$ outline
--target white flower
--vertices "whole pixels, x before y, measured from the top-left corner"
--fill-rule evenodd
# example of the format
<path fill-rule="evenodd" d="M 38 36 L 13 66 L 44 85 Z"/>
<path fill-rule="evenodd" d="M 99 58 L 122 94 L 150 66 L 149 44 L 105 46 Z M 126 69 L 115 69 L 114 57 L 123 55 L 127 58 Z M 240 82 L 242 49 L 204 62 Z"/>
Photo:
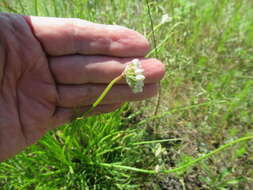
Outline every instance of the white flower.
<path fill-rule="evenodd" d="M 164 14 L 162 17 L 161 22 L 161 24 L 168 23 L 166 22 L 171 22 L 172 20 L 172 16 L 171 18 L 168 14 Z"/>
<path fill-rule="evenodd" d="M 161 154 L 163 150 L 161 145 L 159 142 L 156 146 L 155 156 L 157 157 Z"/>
<path fill-rule="evenodd" d="M 140 61 L 137 59 L 133 59 L 126 67 L 124 73 L 124 75 L 126 79 L 126 81 L 131 88 L 134 93 L 138 93 L 143 91 L 144 83 L 145 82 L 143 82 L 145 78 L 144 74 L 144 70 L 142 69 Z"/>
<path fill-rule="evenodd" d="M 157 174 L 160 170 L 161 169 L 159 165 L 156 165 L 155 167 L 155 171 Z"/>

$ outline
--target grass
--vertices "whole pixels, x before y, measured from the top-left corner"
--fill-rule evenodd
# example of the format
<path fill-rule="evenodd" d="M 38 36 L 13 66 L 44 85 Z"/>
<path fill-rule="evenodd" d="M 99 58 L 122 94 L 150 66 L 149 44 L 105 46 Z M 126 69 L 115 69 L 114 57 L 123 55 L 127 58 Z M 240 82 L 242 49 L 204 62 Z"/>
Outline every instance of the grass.
<path fill-rule="evenodd" d="M 244 189 L 249 190 L 253 188 L 253 141 L 243 141 L 214 155 L 192 167 L 187 167 L 175 173 L 170 174 L 139 172 L 132 168 L 137 168 L 150 171 L 168 170 L 177 167 L 182 167 L 193 162 L 197 158 L 208 155 L 213 150 L 222 149 L 222 145 L 237 142 L 240 137 L 246 138 L 253 134 L 253 19 L 253 4 L 251 0 L 179 0 L 149 1 L 148 7 L 146 1 L 136 0 L 125 1 L 115 0 L 51 0 L 15 0 L 11 1 L 4 0 L 0 1 L 0 11 L 6 11 L 31 15 L 66 17 L 76 17 L 102 23 L 125 25 L 144 34 L 156 44 L 148 56 L 160 58 L 166 65 L 167 72 L 162 84 L 159 109 L 157 115 L 152 115 L 156 99 L 126 105 L 116 112 L 73 122 L 50 132 L 35 145 L 13 158 L 0 164 L 0 186 L 2 190 L 23 189 L 49 190 L 64 189 L 162 189 Z M 167 13 L 173 18 L 171 22 L 160 24 L 161 16 Z M 151 26 L 150 15 L 152 19 L 153 27 Z"/>

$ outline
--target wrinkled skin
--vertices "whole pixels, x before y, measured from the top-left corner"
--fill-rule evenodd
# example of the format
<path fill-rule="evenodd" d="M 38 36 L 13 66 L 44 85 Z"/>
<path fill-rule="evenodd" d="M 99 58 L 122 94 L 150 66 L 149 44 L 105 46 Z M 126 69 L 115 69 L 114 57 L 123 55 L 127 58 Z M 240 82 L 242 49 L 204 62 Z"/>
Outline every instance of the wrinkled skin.
<path fill-rule="evenodd" d="M 28 146 L 36 142 L 45 132 L 69 121 L 75 117 L 75 108 L 79 107 L 83 112 L 89 108 L 110 81 L 124 70 L 125 64 L 136 57 L 140 57 L 144 69 L 146 78 L 145 82 L 146 84 L 143 93 L 133 94 L 130 89 L 123 80 L 114 86 L 106 97 L 102 102 L 90 115 L 111 112 L 118 108 L 123 102 L 141 100 L 154 96 L 157 92 L 157 84 L 164 74 L 164 67 L 162 63 L 155 59 L 147 59 L 141 58 L 145 56 L 149 49 L 149 45 L 146 39 L 138 33 L 124 27 L 96 24 L 77 19 L 63 19 L 40 17 L 32 17 L 2 13 L 0 15 L 0 162 L 13 156 Z"/>

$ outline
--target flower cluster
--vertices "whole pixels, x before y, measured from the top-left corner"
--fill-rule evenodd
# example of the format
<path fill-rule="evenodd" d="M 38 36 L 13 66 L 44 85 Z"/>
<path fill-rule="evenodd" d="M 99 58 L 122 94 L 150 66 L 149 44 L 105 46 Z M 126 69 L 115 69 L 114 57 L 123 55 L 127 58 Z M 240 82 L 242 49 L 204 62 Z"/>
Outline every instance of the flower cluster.
<path fill-rule="evenodd" d="M 161 23 L 162 24 L 164 24 L 172 21 L 173 20 L 172 17 L 167 14 L 165 14 L 162 16 Z"/>
<path fill-rule="evenodd" d="M 136 93 L 142 92 L 143 91 L 144 83 L 145 82 L 143 82 L 145 78 L 144 74 L 144 70 L 142 69 L 140 61 L 137 59 L 133 59 L 126 67 L 124 72 L 124 76 L 126 79 L 127 84 L 131 87 L 133 92 Z"/>

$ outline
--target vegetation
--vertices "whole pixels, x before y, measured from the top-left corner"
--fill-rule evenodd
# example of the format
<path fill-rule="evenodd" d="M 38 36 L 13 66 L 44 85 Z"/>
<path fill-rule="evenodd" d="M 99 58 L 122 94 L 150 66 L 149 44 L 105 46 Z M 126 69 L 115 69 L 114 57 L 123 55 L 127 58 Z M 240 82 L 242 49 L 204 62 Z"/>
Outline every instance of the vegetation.
<path fill-rule="evenodd" d="M 215 189 L 219 190 L 232 189 L 253 189 L 253 45 L 253 1 L 248 0 L 122 0 L 3 0 L 0 3 L 0 11 L 5 11 L 30 15 L 65 17 L 76 17 L 101 23 L 125 25 L 142 33 L 152 42 L 153 47 L 148 56 L 160 58 L 165 64 L 167 72 L 165 77 L 161 84 L 160 104 L 157 115 L 152 114 L 157 103 L 157 98 L 143 102 L 127 104 L 115 112 L 72 122 L 50 132 L 37 143 L 15 157 L 0 164 L 0 189 L 7 190 L 25 189 L 48 190 L 130 189 Z M 206 157 L 211 152 L 212 156 L 198 162 L 193 167 L 188 167 L 191 163 L 195 163 L 196 159 Z M 166 14 L 170 15 L 166 22 L 161 22 L 162 16 Z M 170 168 L 182 168 L 170 174 Z"/>

